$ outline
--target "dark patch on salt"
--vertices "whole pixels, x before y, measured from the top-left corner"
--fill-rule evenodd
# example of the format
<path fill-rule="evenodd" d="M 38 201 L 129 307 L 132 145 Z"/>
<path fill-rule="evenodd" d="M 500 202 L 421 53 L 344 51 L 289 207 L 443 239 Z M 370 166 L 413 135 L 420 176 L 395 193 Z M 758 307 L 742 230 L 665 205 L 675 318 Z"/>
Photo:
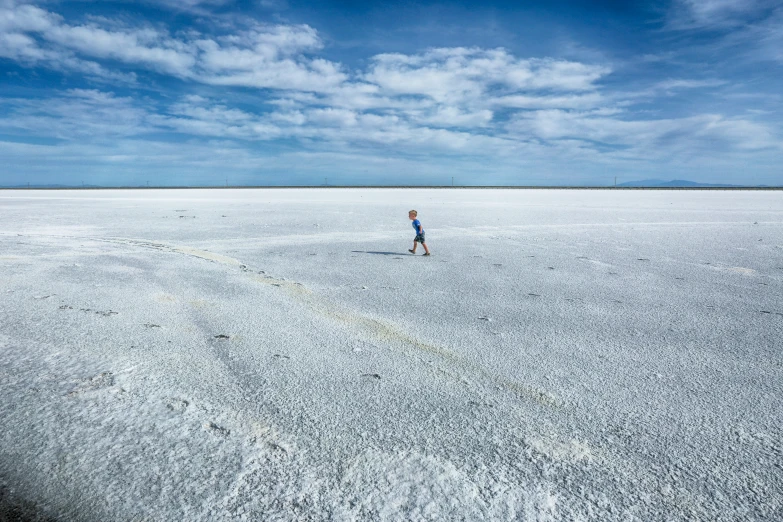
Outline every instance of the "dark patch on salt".
<path fill-rule="evenodd" d="M 218 436 L 227 437 L 231 431 L 212 422 L 205 424 L 204 426 L 208 431 L 214 435 Z"/>
<path fill-rule="evenodd" d="M 41 507 L 35 503 L 24 498 L 20 495 L 21 487 L 13 487 L 0 477 L 0 522 L 57 522 L 56 518 L 46 515 Z"/>

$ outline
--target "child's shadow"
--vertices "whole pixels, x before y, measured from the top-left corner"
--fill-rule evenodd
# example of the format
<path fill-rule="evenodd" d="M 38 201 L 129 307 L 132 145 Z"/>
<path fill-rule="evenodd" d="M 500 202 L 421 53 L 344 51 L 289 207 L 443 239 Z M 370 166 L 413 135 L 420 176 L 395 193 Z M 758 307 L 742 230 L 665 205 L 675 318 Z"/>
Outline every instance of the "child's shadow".
<path fill-rule="evenodd" d="M 392 252 L 370 251 L 352 251 L 352 253 L 361 253 L 379 255 L 390 255 L 397 256 L 410 255 L 407 253 Z"/>

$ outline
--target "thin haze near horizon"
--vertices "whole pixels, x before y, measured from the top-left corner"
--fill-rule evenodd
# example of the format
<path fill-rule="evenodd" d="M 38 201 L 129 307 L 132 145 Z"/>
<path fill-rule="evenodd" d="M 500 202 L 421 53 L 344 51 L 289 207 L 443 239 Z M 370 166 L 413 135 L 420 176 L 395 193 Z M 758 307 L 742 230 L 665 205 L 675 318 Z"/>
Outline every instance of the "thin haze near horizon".
<path fill-rule="evenodd" d="M 698 182 L 746 185 L 781 185 L 783 157 L 783 4 L 778 0 L 729 0 L 505 2 L 301 2 L 296 0 L 44 1 L 0 0 L 0 185 L 45 184 L 118 186 L 127 185 L 278 185 L 351 184 L 458 185 L 601 185 L 645 179 L 686 179 Z"/>

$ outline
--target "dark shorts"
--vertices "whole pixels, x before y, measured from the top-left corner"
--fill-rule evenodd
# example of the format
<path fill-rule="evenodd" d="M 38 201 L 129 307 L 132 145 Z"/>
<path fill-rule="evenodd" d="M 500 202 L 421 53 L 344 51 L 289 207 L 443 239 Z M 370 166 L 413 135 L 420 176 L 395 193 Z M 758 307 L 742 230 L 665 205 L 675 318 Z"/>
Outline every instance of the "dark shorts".
<path fill-rule="evenodd" d="M 425 243 L 425 233 L 420 233 L 422 234 L 417 234 L 414 240 L 414 242 Z"/>

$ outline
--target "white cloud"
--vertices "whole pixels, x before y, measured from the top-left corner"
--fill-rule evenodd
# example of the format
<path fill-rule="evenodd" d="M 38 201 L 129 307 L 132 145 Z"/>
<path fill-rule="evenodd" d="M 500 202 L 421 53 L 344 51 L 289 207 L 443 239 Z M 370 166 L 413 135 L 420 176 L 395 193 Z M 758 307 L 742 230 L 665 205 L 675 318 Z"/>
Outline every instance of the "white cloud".
<path fill-rule="evenodd" d="M 667 25 L 668 29 L 678 31 L 710 31 L 714 37 L 707 43 L 698 45 L 697 48 L 710 54 L 710 60 L 715 53 L 725 54 L 729 49 L 735 58 L 747 61 L 768 61 L 783 62 L 783 4 L 778 0 L 678 0 L 671 4 Z"/>
<path fill-rule="evenodd" d="M 712 80 L 673 79 L 672 79 L 657 82 L 653 87 L 654 90 L 664 90 L 687 89 L 696 89 L 714 87 L 725 85 L 727 82 L 723 80 L 712 79 Z"/>
<path fill-rule="evenodd" d="M 199 57 L 199 71 L 196 77 L 199 81 L 213 85 L 236 86 L 317 92 L 332 91 L 347 79 L 347 75 L 341 71 L 339 66 L 325 60 L 301 60 L 269 56 L 270 50 L 265 47 L 259 48 L 245 48 L 222 46 L 215 41 L 204 40 L 199 43 L 202 53 Z"/>
<path fill-rule="evenodd" d="M 379 86 L 383 92 L 429 97 L 438 102 L 457 102 L 477 99 L 497 89 L 505 92 L 554 90 L 559 91 L 588 91 L 596 88 L 595 82 L 610 72 L 608 67 L 551 59 L 518 59 L 503 49 L 486 50 L 474 48 L 451 48 L 447 49 L 434 49 L 419 55 L 384 54 L 374 57 L 373 64 L 364 79 Z"/>
<path fill-rule="evenodd" d="M 202 142 L 215 139 L 251 147 L 257 141 L 296 140 L 308 151 L 391 151 L 400 156 L 471 158 L 476 162 L 521 157 L 552 158 L 552 154 L 577 161 L 649 160 L 686 154 L 741 153 L 782 147 L 773 130 L 752 120 L 709 115 L 652 120 L 632 110 L 631 100 L 673 94 L 686 89 L 705 89 L 725 84 L 719 79 L 664 79 L 642 93 L 608 93 L 601 80 L 611 73 L 610 66 L 543 58 L 520 58 L 504 49 L 440 48 L 412 54 L 382 54 L 372 57 L 366 70 L 352 70 L 316 55 L 325 47 L 315 28 L 305 25 L 250 25 L 218 35 L 168 32 L 161 27 L 135 26 L 93 16 L 80 26 L 35 6 L 5 3 L 0 6 L 0 56 L 26 64 L 77 72 L 114 81 L 134 81 L 126 72 L 114 72 L 111 67 L 133 68 L 141 75 L 149 71 L 190 82 L 227 87 L 221 100 L 186 94 L 172 103 L 128 98 L 94 90 L 69 91 L 45 100 L 9 100 L 10 113 L 0 120 L 0 128 L 19 134 L 99 142 L 121 139 L 140 139 L 159 132 Z M 256 109 L 231 100 L 232 87 L 256 87 Z M 758 30 L 770 47 L 782 33 L 770 25 Z M 730 8 L 703 11 L 702 20 Z"/>
<path fill-rule="evenodd" d="M 462 127 L 466 128 L 485 127 L 489 125 L 494 115 L 492 111 L 487 109 L 472 111 L 464 111 L 457 107 L 449 106 L 439 106 L 427 114 L 420 115 L 413 112 L 411 119 L 418 123 L 430 126 L 443 127 Z"/>
<path fill-rule="evenodd" d="M 33 6 L 23 5 L 16 7 L 12 3 L 0 8 L 0 56 L 25 64 L 46 66 L 56 70 L 67 71 L 76 71 L 98 79 L 128 83 L 134 83 L 136 78 L 135 73 L 124 73 L 107 70 L 98 63 L 76 57 L 72 51 L 66 49 L 41 46 L 37 40 L 25 32 L 47 31 L 55 24 L 59 22 L 60 18 Z"/>
<path fill-rule="evenodd" d="M 0 8 L 0 55 L 27 63 L 48 65 L 61 70 L 72 66 L 84 70 L 73 58 L 75 52 L 90 59 L 113 60 L 186 79 L 217 85 L 300 90 L 317 92 L 332 90 L 348 78 L 337 64 L 326 60 L 308 58 L 303 54 L 321 49 L 322 44 L 315 30 L 305 25 L 257 25 L 251 30 L 213 38 L 206 38 L 193 34 L 178 39 L 156 29 L 148 27 L 108 27 L 99 26 L 100 18 L 83 25 L 70 25 L 59 16 L 34 6 L 8 4 Z"/>
<path fill-rule="evenodd" d="M 707 28 L 720 29 L 729 29 L 743 26 L 750 20 L 758 16 L 776 5 L 776 0 L 677 0 L 672 3 L 669 23 L 672 28 L 681 29 Z"/>
<path fill-rule="evenodd" d="M 551 110 L 541 111 L 515 119 L 508 127 L 513 134 L 549 141 L 576 140 L 601 146 L 614 147 L 638 158 L 660 157 L 665 154 L 689 154 L 700 155 L 710 151 L 750 151 L 780 148 L 780 143 L 768 127 L 748 120 L 737 118 L 726 118 L 716 115 L 703 115 L 684 118 L 649 120 L 636 120 L 608 117 L 602 113 Z"/>
<path fill-rule="evenodd" d="M 73 53 L 80 53 L 92 58 L 113 59 L 130 63 L 145 64 L 168 73 L 183 75 L 192 64 L 193 57 L 184 52 L 181 45 L 154 30 L 146 28 L 123 31 L 111 31 L 102 29 L 94 25 L 71 26 L 65 23 L 61 17 L 31 5 L 12 6 L 0 8 L 0 33 L 4 36 L 1 51 L 4 56 L 34 63 L 45 62 L 58 69 L 72 68 L 84 72 L 84 63 L 95 63 L 73 58 Z"/>
<path fill-rule="evenodd" d="M 0 33 L 0 56 L 14 60 L 24 62 L 37 62 L 45 60 L 49 57 L 45 51 L 39 47 L 34 39 L 24 34 L 18 33 Z"/>
<path fill-rule="evenodd" d="M 74 27 L 65 25 L 57 25 L 40 34 L 42 38 L 50 42 L 95 58 L 116 60 L 127 63 L 145 65 L 155 70 L 182 77 L 189 76 L 196 60 L 191 50 L 185 45 L 151 29 L 146 28 L 123 31 L 109 31 L 91 25 Z"/>
<path fill-rule="evenodd" d="M 34 6 L 25 4 L 18 5 L 14 2 L 7 1 L 0 4 L 0 32 L 42 32 L 61 22 L 62 18 L 59 16 Z"/>
<path fill-rule="evenodd" d="M 532 98 L 546 91 L 575 92 L 595 92 L 597 80 L 611 72 L 605 67 L 552 59 L 518 59 L 503 49 L 443 48 L 412 55 L 384 54 L 375 56 L 368 72 L 355 74 L 356 80 L 338 63 L 307 55 L 322 49 L 323 44 L 315 30 L 307 25 L 255 25 L 249 30 L 213 37 L 190 33 L 176 38 L 157 28 L 123 26 L 109 20 L 93 17 L 87 24 L 71 25 L 58 15 L 30 5 L 7 4 L 0 11 L 0 25 L 4 30 L 0 46 L 0 55 L 23 62 L 48 66 L 62 70 L 70 68 L 107 77 L 111 75 L 98 61 L 117 61 L 180 78 L 212 85 L 235 86 L 318 93 L 325 105 L 349 109 L 406 111 L 410 118 L 439 125 L 482 126 L 492 119 L 492 106 L 532 106 Z M 561 99 L 568 107 L 583 106 L 587 98 L 577 101 L 571 94 L 560 98 L 552 97 L 538 105 L 552 107 Z"/>
<path fill-rule="evenodd" d="M 746 38 L 753 42 L 757 42 L 758 56 L 763 59 L 772 60 L 783 64 L 783 6 L 774 11 L 767 19 L 747 29 Z"/>
<path fill-rule="evenodd" d="M 144 128 L 147 112 L 136 107 L 132 98 L 116 97 L 112 94 L 94 90 L 73 89 L 67 92 L 64 96 L 42 100 L 6 100 L 7 104 L 13 107 L 10 115 L 0 119 L 0 130 L 29 132 L 36 136 L 44 136 L 67 140 L 82 139 L 87 138 L 99 141 L 116 137 L 137 135 Z"/>
<path fill-rule="evenodd" d="M 536 89 L 548 89 L 560 91 L 584 91 L 596 89 L 595 82 L 612 71 L 606 66 L 589 65 L 576 62 L 558 60 L 545 59 L 541 60 L 528 60 L 529 68 L 533 73 L 533 77 L 517 87 L 528 87 Z"/>
<path fill-rule="evenodd" d="M 547 95 L 529 95 L 520 94 L 501 96 L 491 100 L 492 104 L 501 107 L 525 109 L 587 109 L 594 108 L 608 102 L 600 93 L 594 92 L 585 94 Z"/>
<path fill-rule="evenodd" d="M 324 109 L 314 109 L 307 112 L 306 115 L 307 121 L 319 126 L 335 127 L 339 127 L 343 128 L 357 125 L 357 113 L 351 110 L 330 108 Z"/>
<path fill-rule="evenodd" d="M 208 72 L 237 71 L 252 71 L 268 66 L 281 58 L 299 54 L 303 52 L 320 49 L 322 45 L 315 31 L 308 26 L 273 26 L 265 28 L 260 28 L 253 31 L 221 37 L 216 40 L 208 39 L 199 40 L 195 42 L 201 53 L 199 66 Z"/>

